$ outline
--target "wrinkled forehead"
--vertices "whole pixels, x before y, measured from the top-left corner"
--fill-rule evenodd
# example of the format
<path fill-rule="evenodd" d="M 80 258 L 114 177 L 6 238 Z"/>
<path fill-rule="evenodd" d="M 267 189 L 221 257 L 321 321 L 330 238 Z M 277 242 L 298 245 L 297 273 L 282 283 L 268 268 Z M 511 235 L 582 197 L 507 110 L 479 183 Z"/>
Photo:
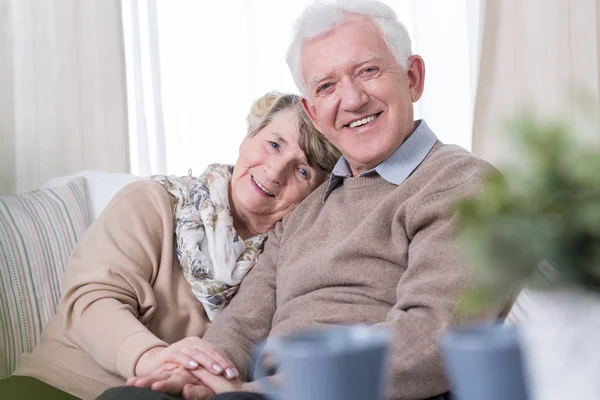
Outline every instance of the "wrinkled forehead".
<path fill-rule="evenodd" d="M 297 144 L 299 140 L 299 129 L 297 112 L 291 108 L 281 110 L 275 113 L 271 116 L 270 121 L 258 132 L 265 134 L 269 134 L 286 144 L 291 144 L 289 143 Z"/>
<path fill-rule="evenodd" d="M 392 55 L 385 41 L 383 33 L 373 21 L 363 16 L 349 15 L 341 24 L 325 34 L 318 36 L 303 43 L 301 54 L 301 63 L 303 78 L 308 86 L 312 82 L 321 78 L 320 74 L 330 73 L 334 70 L 343 66 L 360 64 L 375 58 L 383 58 Z"/>
<path fill-rule="evenodd" d="M 274 115 L 270 122 L 262 129 L 258 133 L 258 139 L 276 142 L 280 146 L 280 150 L 290 158 L 304 163 L 308 163 L 306 155 L 302 148 L 305 133 L 300 131 L 299 120 L 296 110 L 291 109 L 287 109 L 281 111 Z"/>

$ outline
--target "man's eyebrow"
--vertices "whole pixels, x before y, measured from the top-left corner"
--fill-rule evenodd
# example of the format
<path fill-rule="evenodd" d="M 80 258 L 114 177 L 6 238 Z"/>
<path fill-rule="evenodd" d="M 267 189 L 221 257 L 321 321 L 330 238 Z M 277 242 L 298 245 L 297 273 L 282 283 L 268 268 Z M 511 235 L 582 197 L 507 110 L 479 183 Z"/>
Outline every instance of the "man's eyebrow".
<path fill-rule="evenodd" d="M 352 69 L 355 69 L 360 66 L 366 63 L 376 60 L 380 60 L 383 58 L 375 53 L 367 53 L 358 60 L 352 64 Z M 331 78 L 332 74 L 328 72 L 328 74 L 312 77 L 309 81 L 309 86 L 313 87 L 322 81 L 324 81 Z"/>
<path fill-rule="evenodd" d="M 362 65 L 375 60 L 380 60 L 383 58 L 382 57 L 374 53 L 367 53 L 358 60 L 357 61 L 353 63 L 353 69 L 354 69 Z"/>
<path fill-rule="evenodd" d="M 328 74 L 324 75 L 313 77 L 309 80 L 309 84 L 311 87 L 314 86 L 323 81 L 331 78 L 332 74 Z"/>

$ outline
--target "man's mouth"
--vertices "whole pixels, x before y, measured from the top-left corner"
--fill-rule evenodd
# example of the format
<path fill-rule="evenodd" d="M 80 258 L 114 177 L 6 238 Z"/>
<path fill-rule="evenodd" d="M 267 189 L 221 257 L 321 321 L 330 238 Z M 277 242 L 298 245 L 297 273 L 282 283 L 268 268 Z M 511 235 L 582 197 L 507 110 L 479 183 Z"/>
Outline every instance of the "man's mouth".
<path fill-rule="evenodd" d="M 264 192 L 268 195 L 272 197 L 274 197 L 274 194 L 263 186 L 255 177 L 251 175 L 251 177 L 255 184 Z"/>
<path fill-rule="evenodd" d="M 381 113 L 377 113 L 354 121 L 346 125 L 346 127 L 353 128 L 355 128 L 369 123 L 375 120 Z"/>

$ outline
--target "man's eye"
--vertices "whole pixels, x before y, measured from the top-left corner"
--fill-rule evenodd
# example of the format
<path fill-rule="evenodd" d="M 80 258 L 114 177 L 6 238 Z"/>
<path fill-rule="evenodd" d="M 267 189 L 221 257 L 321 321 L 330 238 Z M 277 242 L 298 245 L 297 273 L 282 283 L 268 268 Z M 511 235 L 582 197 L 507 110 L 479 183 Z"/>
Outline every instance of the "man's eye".
<path fill-rule="evenodd" d="M 333 86 L 329 83 L 327 83 L 318 87 L 317 92 L 320 93 L 327 90 Z"/>
<path fill-rule="evenodd" d="M 278 150 L 280 149 L 280 145 L 276 142 L 270 141 L 268 141 L 269 145 L 274 148 Z"/>

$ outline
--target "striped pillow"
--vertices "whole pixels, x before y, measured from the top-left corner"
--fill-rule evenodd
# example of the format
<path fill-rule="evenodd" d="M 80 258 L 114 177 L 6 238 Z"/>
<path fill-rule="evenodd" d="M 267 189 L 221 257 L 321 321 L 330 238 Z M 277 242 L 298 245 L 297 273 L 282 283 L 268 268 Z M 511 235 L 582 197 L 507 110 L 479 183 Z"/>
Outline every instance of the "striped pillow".
<path fill-rule="evenodd" d="M 16 368 L 22 352 L 31 352 L 39 340 L 43 325 L 56 311 L 62 288 L 62 278 L 71 250 L 82 235 L 87 226 L 87 213 L 85 189 L 85 177 L 76 177 L 65 184 L 21 194 L 0 197 L 0 315 L 0 379 L 6 377 Z"/>

